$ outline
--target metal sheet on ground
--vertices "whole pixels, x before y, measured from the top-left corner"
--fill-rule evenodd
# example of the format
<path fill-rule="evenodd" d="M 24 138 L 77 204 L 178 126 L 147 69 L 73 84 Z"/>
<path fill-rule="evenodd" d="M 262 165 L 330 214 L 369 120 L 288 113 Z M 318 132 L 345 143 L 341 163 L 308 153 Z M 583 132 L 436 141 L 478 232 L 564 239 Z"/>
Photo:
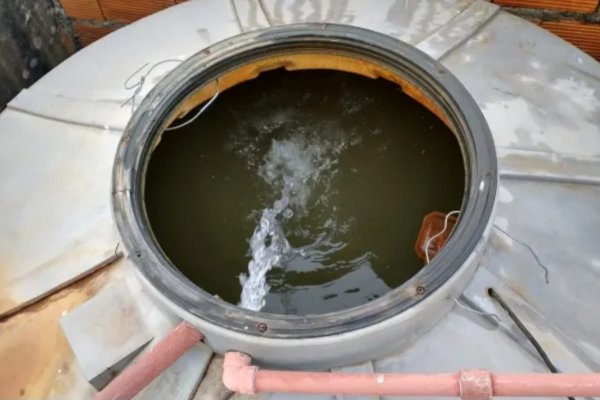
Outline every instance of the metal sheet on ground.
<path fill-rule="evenodd" d="M 523 299 L 566 337 L 580 354 L 594 360 L 600 359 L 600 342 L 597 333 L 600 329 L 600 319 L 591 317 L 597 313 L 597 306 L 600 302 L 600 248 L 597 243 L 600 232 L 600 215 L 597 208 L 600 203 L 600 186 L 518 180 L 502 180 L 499 192 L 499 201 L 495 224 L 505 232 L 496 229 L 482 263 L 486 269 L 494 274 Z M 545 268 L 548 272 L 548 283 L 545 282 Z M 541 266 L 536 260 L 535 255 L 540 260 Z"/>
<path fill-rule="evenodd" d="M 221 400 L 226 399 L 231 396 L 231 392 L 223 385 L 222 380 L 223 358 L 219 356 L 213 358 L 208 366 L 204 376 L 192 400 Z"/>
<path fill-rule="evenodd" d="M 254 0 L 263 5 L 263 10 L 271 26 L 299 23 L 320 22 L 347 24 L 373 30 L 391 36 L 408 43 L 415 44 L 423 40 L 457 16 L 471 4 L 474 0 L 434 0 L 430 1 L 410 0 L 392 0 L 378 1 L 376 8 L 369 2 L 360 0 L 340 1 L 330 0 L 301 2 L 290 0 L 270 0 L 260 1 Z M 247 15 L 240 11 L 240 21 L 244 27 L 249 26 L 252 18 L 249 7 Z"/>
<path fill-rule="evenodd" d="M 117 243 L 110 206 L 111 170 L 118 137 L 96 129 L 57 122 L 6 109 L 0 116 L 0 181 L 3 189 L 0 198 L 0 289 L 0 315 L 13 311 L 71 282 L 101 266 L 114 256 Z"/>
<path fill-rule="evenodd" d="M 374 373 L 374 367 L 372 361 L 367 361 L 360 364 L 333 369 L 332 371 L 336 372 L 353 373 Z M 380 396 L 376 396 L 344 395 L 337 395 L 335 400 L 380 400 Z"/>
<path fill-rule="evenodd" d="M 444 58 L 443 64 L 461 80 L 480 106 L 488 122 L 497 147 L 596 157 L 600 155 L 600 63 L 569 44 L 557 39 L 550 33 L 531 23 L 508 14 L 502 11 L 488 24 L 462 45 Z"/>
<path fill-rule="evenodd" d="M 500 8 L 493 4 L 478 0 L 473 3 L 457 16 L 430 36 L 418 43 L 416 47 L 433 58 L 440 59 L 473 35 L 479 29 L 496 15 Z"/>

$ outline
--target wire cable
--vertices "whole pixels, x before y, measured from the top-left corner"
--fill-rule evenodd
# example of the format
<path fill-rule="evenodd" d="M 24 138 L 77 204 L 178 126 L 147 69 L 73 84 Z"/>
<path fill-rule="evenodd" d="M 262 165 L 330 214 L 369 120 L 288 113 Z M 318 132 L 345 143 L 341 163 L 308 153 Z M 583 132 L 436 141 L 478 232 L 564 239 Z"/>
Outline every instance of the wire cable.
<path fill-rule="evenodd" d="M 538 353 L 548 368 L 553 373 L 559 373 L 559 371 L 553 363 L 541 345 L 509 306 L 493 288 L 489 288 L 488 293 L 506 312 L 519 329 L 529 341 Z M 566 397 L 570 400 L 574 400 L 574 397 Z"/>
<path fill-rule="evenodd" d="M 443 229 L 439 232 L 433 236 L 428 239 L 425 244 L 425 251 L 426 261 L 428 265 L 430 263 L 429 250 L 430 243 L 436 238 L 443 234 L 446 231 L 449 217 L 456 214 L 458 214 L 461 212 L 458 210 L 456 210 L 449 213 L 445 216 Z"/>
<path fill-rule="evenodd" d="M 184 127 L 192 123 L 215 101 L 219 94 L 219 93 L 218 89 L 217 91 L 213 97 L 203 106 L 200 109 L 193 117 L 182 123 L 178 125 L 168 127 L 163 130 L 167 131 L 171 131 L 179 129 Z"/>
<path fill-rule="evenodd" d="M 494 224 L 493 226 L 500 231 L 512 239 L 526 248 L 532 255 L 536 261 L 539 267 L 543 269 L 545 278 L 545 281 L 548 285 L 549 281 L 549 271 L 547 267 L 543 264 L 532 247 L 526 243 L 518 239 L 503 229 L 498 226 L 499 225 Z"/>
<path fill-rule="evenodd" d="M 466 305 L 462 303 L 456 298 L 452 296 L 449 296 L 449 299 L 453 300 L 456 305 L 460 308 L 467 311 L 483 316 L 487 316 L 492 318 L 495 319 L 498 323 L 502 322 L 499 316 L 493 313 L 486 312 L 481 310 L 478 310 L 472 307 Z M 463 296 L 460 297 L 463 298 Z"/>

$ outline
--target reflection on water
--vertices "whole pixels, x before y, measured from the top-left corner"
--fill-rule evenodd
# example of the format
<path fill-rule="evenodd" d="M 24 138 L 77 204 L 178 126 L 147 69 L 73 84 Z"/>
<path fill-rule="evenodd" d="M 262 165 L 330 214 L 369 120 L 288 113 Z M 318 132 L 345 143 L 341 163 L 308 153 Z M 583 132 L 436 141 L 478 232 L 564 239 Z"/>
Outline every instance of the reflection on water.
<path fill-rule="evenodd" d="M 407 97 L 394 84 L 334 71 L 310 71 L 294 72 L 274 71 L 224 92 L 196 122 L 183 129 L 166 133 L 152 158 L 148 173 L 146 192 L 147 211 L 154 232 L 165 253 L 182 272 L 202 288 L 228 301 L 250 309 L 301 315 L 328 312 L 362 304 L 382 295 L 414 275 L 423 266 L 412 250 L 423 216 L 433 210 L 446 211 L 459 208 L 464 184 L 460 151 L 452 133 L 428 111 Z"/>

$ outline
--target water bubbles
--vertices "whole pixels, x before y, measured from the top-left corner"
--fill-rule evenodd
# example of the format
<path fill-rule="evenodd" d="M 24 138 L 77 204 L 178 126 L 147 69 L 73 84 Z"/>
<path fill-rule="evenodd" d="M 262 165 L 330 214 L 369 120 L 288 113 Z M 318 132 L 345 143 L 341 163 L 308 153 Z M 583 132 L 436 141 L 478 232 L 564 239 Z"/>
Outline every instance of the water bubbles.
<path fill-rule="evenodd" d="M 365 108 L 375 103 L 375 98 L 366 96 L 362 97 L 348 96 L 343 98 L 342 102 L 343 110 L 344 115 L 350 115 L 358 113 L 363 112 Z"/>
<path fill-rule="evenodd" d="M 335 167 L 342 152 L 351 146 L 359 144 L 360 140 L 348 135 L 332 135 L 326 136 L 315 134 L 311 135 L 295 132 L 281 139 L 271 139 L 270 147 L 257 171 L 261 178 L 274 193 L 278 193 L 278 198 L 272 202 L 272 206 L 264 209 L 250 240 L 250 253 L 252 258 L 248 265 L 248 276 L 239 276 L 242 287 L 240 307 L 257 311 L 264 307 L 266 296 L 270 289 L 267 280 L 267 273 L 272 269 L 296 257 L 309 258 L 316 262 L 324 261 L 326 256 L 342 249 L 347 244 L 332 240 L 338 226 L 333 218 L 328 218 L 317 233 L 307 230 L 301 235 L 314 240 L 306 245 L 294 248 L 289 243 L 284 232 L 284 223 L 307 212 L 307 208 L 313 191 L 318 186 L 323 194 L 313 199 L 313 206 L 325 207 L 332 192 L 329 188 L 329 184 L 337 171 Z M 231 150 L 240 151 L 236 146 Z M 246 157 L 248 153 L 241 153 Z"/>
<path fill-rule="evenodd" d="M 260 221 L 252 236 L 250 243 L 252 258 L 248 266 L 248 276 L 243 278 L 240 274 L 240 282 L 243 286 L 241 298 L 240 306 L 247 309 L 258 311 L 264 306 L 266 295 L 270 289 L 266 281 L 266 274 L 270 270 L 278 263 L 283 255 L 290 250 L 290 246 L 276 218 L 278 214 L 274 209 L 265 209 L 262 214 Z"/>

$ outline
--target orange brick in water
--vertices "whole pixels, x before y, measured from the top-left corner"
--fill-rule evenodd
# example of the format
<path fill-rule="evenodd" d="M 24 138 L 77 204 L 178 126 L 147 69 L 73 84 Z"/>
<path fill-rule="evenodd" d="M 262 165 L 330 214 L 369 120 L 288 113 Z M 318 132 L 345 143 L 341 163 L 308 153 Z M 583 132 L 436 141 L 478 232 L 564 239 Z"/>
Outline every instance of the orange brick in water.
<path fill-rule="evenodd" d="M 415 246 L 415 252 L 419 258 L 426 261 L 425 248 L 426 244 L 429 239 L 442 231 L 444 227 L 444 222 L 447 214 L 437 211 L 428 214 L 424 217 L 418 237 Z M 441 250 L 449 238 L 458 218 L 455 215 L 448 217 L 447 226 L 445 231 L 429 243 L 429 257 L 430 259 Z"/>

